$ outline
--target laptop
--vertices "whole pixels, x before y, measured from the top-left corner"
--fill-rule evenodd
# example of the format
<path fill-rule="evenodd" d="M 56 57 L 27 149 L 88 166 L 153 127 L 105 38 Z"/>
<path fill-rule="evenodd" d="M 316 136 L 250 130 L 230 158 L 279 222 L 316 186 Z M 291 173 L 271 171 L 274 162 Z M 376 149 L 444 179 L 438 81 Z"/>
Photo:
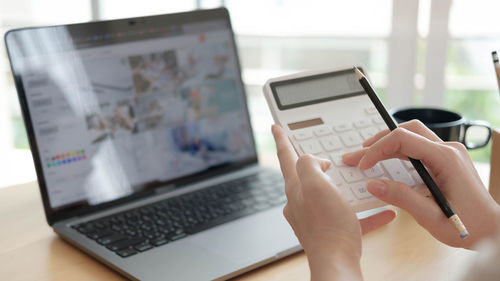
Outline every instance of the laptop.
<path fill-rule="evenodd" d="M 18 29 L 10 31 L 4 36 L 32 152 L 47 222 L 60 237 L 130 279 L 139 280 L 200 280 L 227 279 L 301 250 L 300 245 L 281 213 L 286 200 L 283 179 L 279 172 L 259 166 L 234 37 L 227 9 L 214 9 L 164 15 L 67 25 Z"/>

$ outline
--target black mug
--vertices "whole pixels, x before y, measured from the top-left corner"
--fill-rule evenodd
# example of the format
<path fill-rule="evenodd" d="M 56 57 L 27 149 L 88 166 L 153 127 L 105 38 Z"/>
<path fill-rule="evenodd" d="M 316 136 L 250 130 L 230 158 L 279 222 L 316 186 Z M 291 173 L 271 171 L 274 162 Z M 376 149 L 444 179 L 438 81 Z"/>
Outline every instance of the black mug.
<path fill-rule="evenodd" d="M 475 149 L 483 147 L 487 145 L 491 137 L 491 128 L 489 122 L 478 120 L 471 121 L 466 119 L 461 115 L 457 113 L 441 109 L 433 108 L 403 108 L 391 110 L 391 114 L 397 123 L 401 123 L 415 119 L 419 120 L 435 133 L 440 138 L 444 141 L 455 141 L 463 143 L 467 149 Z M 470 133 L 472 128 L 483 131 L 480 140 L 470 141 L 472 137 Z"/>

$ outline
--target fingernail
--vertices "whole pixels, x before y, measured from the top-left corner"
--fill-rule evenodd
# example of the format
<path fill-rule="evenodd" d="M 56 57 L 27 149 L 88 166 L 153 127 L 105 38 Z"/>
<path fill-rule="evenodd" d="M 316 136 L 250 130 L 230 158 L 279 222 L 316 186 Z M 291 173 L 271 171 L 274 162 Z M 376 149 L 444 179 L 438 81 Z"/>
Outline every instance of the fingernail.
<path fill-rule="evenodd" d="M 372 194 L 375 196 L 379 197 L 384 195 L 386 191 L 387 187 L 386 183 L 384 181 L 378 180 L 373 180 L 367 183 L 367 190 Z"/>
<path fill-rule="evenodd" d="M 275 134 L 276 132 L 276 125 L 272 125 L 271 128 L 272 133 Z"/>
<path fill-rule="evenodd" d="M 370 166 L 365 163 L 365 156 L 361 157 L 361 158 L 358 163 L 358 167 L 360 170 L 364 170 L 369 168 Z"/>
<path fill-rule="evenodd" d="M 324 159 L 323 160 L 322 171 L 325 172 L 331 167 L 332 163 L 330 160 Z"/>

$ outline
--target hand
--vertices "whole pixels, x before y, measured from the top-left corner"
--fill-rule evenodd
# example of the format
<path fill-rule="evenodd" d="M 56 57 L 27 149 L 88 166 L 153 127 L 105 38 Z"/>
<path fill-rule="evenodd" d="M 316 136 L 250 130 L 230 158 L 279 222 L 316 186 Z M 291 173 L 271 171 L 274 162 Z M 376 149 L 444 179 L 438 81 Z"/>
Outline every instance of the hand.
<path fill-rule="evenodd" d="M 395 217 L 394 211 L 390 210 L 385 211 L 359 221 L 348 203 L 343 199 L 330 179 L 324 172 L 330 167 L 331 162 L 308 155 L 298 157 L 284 130 L 278 126 L 274 125 L 272 131 L 276 142 L 279 161 L 285 181 L 285 189 L 288 201 L 283 211 L 284 215 L 292 227 L 307 255 L 311 270 L 311 278 L 315 280 L 326 279 L 331 280 L 337 276 L 343 280 L 362 280 L 359 263 L 361 254 L 361 235 L 388 223 Z"/>
<path fill-rule="evenodd" d="M 499 206 L 488 193 L 475 169 L 466 149 L 460 142 L 444 142 L 420 122 L 415 120 L 402 124 L 394 131 L 385 130 L 364 142 L 364 149 L 343 155 L 343 161 L 347 164 L 352 166 L 356 165 L 361 169 L 366 169 L 372 167 L 379 161 L 391 158 L 398 158 L 406 160 L 410 157 L 421 161 L 427 169 L 441 191 L 467 228 L 471 236 L 464 240 L 460 239 L 456 230 L 449 222 L 433 198 L 426 198 L 405 184 L 388 180 L 372 180 L 367 185 L 367 189 L 371 194 L 388 203 L 402 208 L 409 212 L 419 224 L 428 230 L 435 238 L 448 245 L 471 249 L 479 240 L 494 235 L 500 226 L 499 222 L 500 214 Z"/>

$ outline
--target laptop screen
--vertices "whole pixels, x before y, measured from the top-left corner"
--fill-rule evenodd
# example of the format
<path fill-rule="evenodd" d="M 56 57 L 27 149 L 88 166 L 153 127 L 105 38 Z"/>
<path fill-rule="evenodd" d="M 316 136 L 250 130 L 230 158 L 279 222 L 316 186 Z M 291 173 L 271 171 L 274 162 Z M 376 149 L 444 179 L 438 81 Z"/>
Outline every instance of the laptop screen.
<path fill-rule="evenodd" d="M 232 32 L 228 19 L 172 18 L 167 15 L 137 19 L 20 30 L 9 33 L 6 39 L 25 117 L 38 170 L 38 175 L 43 177 L 47 197 L 52 211 L 80 205 L 92 206 L 129 196 L 141 191 L 158 187 L 179 179 L 254 159 L 256 155 Z"/>

